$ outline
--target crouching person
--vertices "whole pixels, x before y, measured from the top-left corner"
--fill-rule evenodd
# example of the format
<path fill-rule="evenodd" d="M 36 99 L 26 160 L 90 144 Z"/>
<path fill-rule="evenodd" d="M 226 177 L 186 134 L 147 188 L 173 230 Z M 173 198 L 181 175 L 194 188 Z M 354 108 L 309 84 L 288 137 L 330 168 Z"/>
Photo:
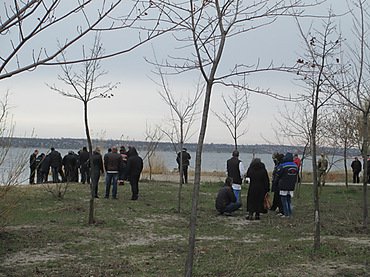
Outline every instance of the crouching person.
<path fill-rule="evenodd" d="M 241 207 L 241 203 L 237 201 L 232 187 L 233 179 L 229 177 L 227 177 L 225 181 L 225 182 L 224 186 L 220 189 L 216 198 L 215 205 L 217 211 L 221 214 L 227 215 L 231 215 L 231 213 L 237 210 Z"/>

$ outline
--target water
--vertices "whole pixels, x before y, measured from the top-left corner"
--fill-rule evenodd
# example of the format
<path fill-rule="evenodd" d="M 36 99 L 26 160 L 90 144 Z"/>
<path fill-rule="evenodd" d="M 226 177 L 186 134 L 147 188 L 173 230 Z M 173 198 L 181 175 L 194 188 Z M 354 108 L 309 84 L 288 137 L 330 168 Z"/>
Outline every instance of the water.
<path fill-rule="evenodd" d="M 19 161 L 24 158 L 25 167 L 18 180 L 20 183 L 24 184 L 28 183 L 29 169 L 29 163 L 28 165 L 29 156 L 33 153 L 34 149 L 32 148 L 11 148 L 8 157 L 1 167 L 0 171 L 2 175 L 10 169 L 15 160 Z M 204 152 L 202 156 L 202 171 L 206 171 L 213 172 L 213 171 L 222 172 L 226 172 L 226 161 L 231 157 L 231 153 L 221 152 L 222 153 L 210 152 Z M 274 167 L 274 164 L 270 154 L 255 154 L 255 155 L 248 153 L 240 153 L 240 158 L 243 162 L 246 170 L 254 157 L 260 158 L 265 165 L 268 171 L 272 171 Z M 155 155 L 159 160 L 163 162 L 166 168 L 170 170 L 177 168 L 176 157 L 176 153 L 168 151 L 156 151 Z M 331 171 L 339 171 L 344 170 L 343 157 L 337 156 L 332 157 L 328 157 L 332 164 L 333 163 Z M 306 158 L 303 164 L 303 171 L 307 172 L 312 171 L 311 159 Z M 195 164 L 195 152 L 188 152 L 191 156 L 190 165 L 190 170 L 194 170 Z M 56 149 L 64 157 L 71 149 Z M 39 148 L 39 154 L 43 153 L 48 154 L 51 149 Z M 350 164 L 352 161 L 352 157 L 347 160 L 347 165 L 350 171 Z M 144 157 L 146 153 L 143 151 L 139 151 L 139 156 Z M 106 153 L 106 149 L 102 149 L 102 154 Z M 79 149 L 72 149 L 76 154 Z"/>
<path fill-rule="evenodd" d="M 204 152 L 202 155 L 202 171 L 226 171 L 226 161 L 231 157 L 231 153 Z M 240 153 L 239 159 L 243 161 L 246 170 L 253 158 L 260 158 L 265 165 L 268 171 L 273 171 L 274 165 L 272 158 L 272 154 L 255 154 L 254 156 L 250 153 Z M 176 158 L 176 154 L 174 152 L 162 151 L 157 151 L 156 156 L 163 161 L 167 169 L 172 169 L 177 168 Z M 343 157 L 339 156 L 327 157 L 332 162 L 330 163 L 334 163 L 331 170 L 337 171 L 338 170 L 344 170 Z M 308 158 L 304 160 L 303 167 L 303 171 L 312 171 L 312 158 Z M 195 158 L 196 156 L 195 152 L 188 152 L 191 156 L 190 165 L 190 169 L 194 169 L 195 165 Z M 351 158 L 347 161 L 347 165 L 350 169 Z"/>

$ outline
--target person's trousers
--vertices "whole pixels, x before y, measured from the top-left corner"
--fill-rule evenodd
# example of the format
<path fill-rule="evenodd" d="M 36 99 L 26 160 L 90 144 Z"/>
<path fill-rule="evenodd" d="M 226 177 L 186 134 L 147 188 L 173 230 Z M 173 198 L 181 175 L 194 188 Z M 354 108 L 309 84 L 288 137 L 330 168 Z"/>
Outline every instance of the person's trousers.
<path fill-rule="evenodd" d="M 134 200 L 138 199 L 139 189 L 139 184 L 138 186 L 140 176 L 130 176 L 130 182 L 132 194 L 132 199 Z"/>
<path fill-rule="evenodd" d="M 353 172 L 353 183 L 360 183 L 359 173 L 361 172 Z"/>
<path fill-rule="evenodd" d="M 284 214 L 284 215 L 289 217 L 290 216 L 292 215 L 291 197 L 289 194 L 287 195 L 280 195 L 283 208 Z"/>
<path fill-rule="evenodd" d="M 225 208 L 224 212 L 229 213 L 231 213 L 237 210 L 241 207 L 242 204 L 239 202 L 233 202 L 229 204 L 225 207 Z"/>
<path fill-rule="evenodd" d="M 34 184 L 35 182 L 36 167 L 30 167 L 30 171 L 29 184 Z"/>
<path fill-rule="evenodd" d="M 116 173 L 106 173 L 105 183 L 106 183 L 105 197 L 108 198 L 109 198 L 111 184 L 112 186 L 112 197 L 115 198 L 117 197 L 117 188 L 118 172 Z"/>

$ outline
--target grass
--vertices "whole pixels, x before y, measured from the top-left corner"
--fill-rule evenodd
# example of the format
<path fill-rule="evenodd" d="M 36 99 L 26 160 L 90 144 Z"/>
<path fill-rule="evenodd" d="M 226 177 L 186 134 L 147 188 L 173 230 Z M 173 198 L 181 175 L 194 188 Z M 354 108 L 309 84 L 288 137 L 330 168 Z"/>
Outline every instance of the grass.
<path fill-rule="evenodd" d="M 159 276 L 164 277 L 183 276 L 185 259 L 187 254 L 188 224 L 190 212 L 192 185 L 184 185 L 183 190 L 182 213 L 176 213 L 178 184 L 158 182 L 141 182 L 139 201 L 129 201 L 131 193 L 128 185 L 119 188 L 119 200 L 101 199 L 96 200 L 96 215 L 97 223 L 93 226 L 87 225 L 89 192 L 87 186 L 80 184 L 72 184 L 63 200 L 54 199 L 40 187 L 20 187 L 13 190 L 9 196 L 19 200 L 19 204 L 13 211 L 12 220 L 0 234 L 0 276 Z M 206 183 L 201 186 L 197 231 L 197 237 L 194 270 L 194 276 L 224 277 L 229 276 L 370 276 L 370 234 L 361 227 L 362 211 L 362 187 L 324 187 L 321 193 L 321 215 L 322 219 L 321 234 L 322 245 L 319 251 L 313 252 L 313 224 L 312 189 L 310 185 L 301 185 L 300 198 L 293 198 L 294 218 L 288 220 L 277 217 L 271 212 L 263 216 L 261 222 L 244 220 L 244 211 L 239 211 L 232 217 L 218 216 L 214 208 L 214 200 L 220 185 L 219 183 Z M 247 189 L 243 188 L 243 199 L 245 202 Z M 104 191 L 101 183 L 100 192 Z"/>

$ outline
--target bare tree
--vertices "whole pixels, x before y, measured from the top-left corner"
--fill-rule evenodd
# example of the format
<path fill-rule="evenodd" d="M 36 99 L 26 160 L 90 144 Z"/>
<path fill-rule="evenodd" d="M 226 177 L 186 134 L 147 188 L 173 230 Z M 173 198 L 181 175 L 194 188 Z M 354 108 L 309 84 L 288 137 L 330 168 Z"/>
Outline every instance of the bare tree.
<path fill-rule="evenodd" d="M 259 93 L 280 99 L 287 99 L 280 95 L 273 93 L 267 89 L 244 87 L 244 81 L 249 74 L 271 70 L 281 70 L 282 66 L 275 66 L 271 63 L 264 67 L 257 61 L 255 65 L 243 64 L 243 61 L 239 61 L 234 66 L 223 68 L 222 58 L 225 52 L 228 39 L 244 40 L 243 36 L 249 32 L 258 30 L 263 27 L 273 23 L 279 15 L 288 15 L 291 7 L 297 9 L 308 4 L 301 1 L 291 1 L 287 3 L 283 1 L 272 2 L 265 0 L 260 0 L 249 3 L 241 1 L 204 1 L 198 2 L 191 0 L 182 4 L 177 3 L 170 7 L 176 11 L 171 19 L 175 22 L 182 22 L 180 25 L 184 30 L 175 34 L 177 41 L 183 43 L 181 49 L 193 49 L 189 55 L 174 58 L 161 65 L 172 73 L 186 73 L 194 70 L 200 74 L 205 85 L 205 92 L 201 124 L 197 143 L 194 185 L 192 199 L 192 205 L 189 229 L 189 246 L 185 269 L 185 277 L 192 276 L 194 256 L 196 227 L 201 171 L 201 159 L 206 131 L 212 93 L 215 85 L 222 85 L 245 89 L 249 91 Z M 180 37 L 183 33 L 184 37 Z"/>
<path fill-rule="evenodd" d="M 195 121 L 195 117 L 197 114 L 197 108 L 196 106 L 199 101 L 204 89 L 199 83 L 195 90 L 196 91 L 193 97 L 188 97 L 185 99 L 177 99 L 171 90 L 167 81 L 159 66 L 157 69 L 161 80 L 160 85 L 163 89 L 159 93 L 164 102 L 170 107 L 170 129 L 168 130 L 162 129 L 162 131 L 170 140 L 174 148 L 176 154 L 180 152 L 179 177 L 179 187 L 178 194 L 177 211 L 181 212 L 181 200 L 183 180 L 183 168 L 182 161 L 183 163 L 182 151 L 184 144 L 191 135 L 191 128 Z"/>
<path fill-rule="evenodd" d="M 73 65 L 65 64 L 61 66 L 63 74 L 58 76 L 58 79 L 64 83 L 68 88 L 60 88 L 55 85 L 49 85 L 50 89 L 59 93 L 64 96 L 78 100 L 83 103 L 84 119 L 84 124 L 90 157 L 90 161 L 92 161 L 92 155 L 93 151 L 92 140 L 90 134 L 88 115 L 88 105 L 91 101 L 104 98 L 111 98 L 113 95 L 112 90 L 116 88 L 117 84 L 107 83 L 101 84 L 100 79 L 106 75 L 106 71 L 102 70 L 100 57 L 103 55 L 104 51 L 99 36 L 96 36 L 92 47 L 87 54 L 84 46 L 82 50 L 84 62 L 81 65 L 80 71 L 73 71 Z M 93 224 L 95 222 L 94 217 L 94 209 L 95 189 L 91 181 L 90 188 L 91 193 L 89 215 L 89 224 Z M 94 174 L 93 169 L 90 174 Z"/>
<path fill-rule="evenodd" d="M 343 149 L 343 160 L 345 172 L 345 180 L 346 188 L 348 188 L 348 172 L 347 163 L 348 153 L 348 149 L 352 148 L 358 145 L 359 131 L 359 123 L 358 118 L 356 115 L 356 111 L 345 103 L 343 103 L 340 105 L 332 108 L 330 114 L 329 112 L 324 123 L 324 127 L 326 131 L 324 134 L 327 142 L 333 149 L 338 148 Z"/>
<path fill-rule="evenodd" d="M 247 128 L 240 130 L 240 128 L 247 117 L 249 109 L 249 101 L 248 103 L 249 94 L 245 89 L 241 92 L 234 88 L 232 95 L 227 98 L 223 95 L 222 96 L 223 102 L 226 108 L 226 112 L 221 113 L 214 111 L 213 112 L 219 120 L 219 121 L 225 125 L 233 139 L 234 143 L 235 150 L 239 149 L 238 148 L 238 139 L 247 133 Z"/>
<path fill-rule="evenodd" d="M 369 138 L 370 92 L 370 46 L 368 42 L 369 38 L 370 24 L 369 3 L 365 0 L 356 0 L 351 2 L 350 11 L 352 15 L 353 23 L 353 31 L 354 39 L 351 44 L 347 46 L 348 50 L 346 57 L 349 61 L 350 67 L 343 70 L 346 74 L 344 74 L 339 78 L 331 82 L 332 86 L 341 97 L 354 109 L 361 115 L 361 131 L 360 135 L 362 140 L 361 145 L 361 152 L 364 163 L 363 196 L 363 226 L 366 230 L 368 227 L 368 186 L 367 182 L 368 168 Z"/>
<path fill-rule="evenodd" d="M 328 19 L 322 22 L 322 30 L 310 30 L 305 34 L 300 23 L 297 17 L 297 24 L 302 38 L 306 46 L 306 53 L 303 57 L 298 59 L 298 63 L 301 64 L 298 73 L 302 78 L 303 82 L 307 84 L 307 100 L 311 107 L 312 119 L 310 130 L 310 139 L 312 158 L 314 201 L 314 214 L 315 218 L 314 223 L 315 228 L 314 237 L 314 250 L 318 250 L 320 247 L 320 208 L 318 184 L 317 151 L 318 120 L 320 113 L 320 109 L 326 105 L 333 96 L 334 92 L 329 83 L 328 78 L 333 78 L 335 75 L 340 73 L 339 59 L 340 54 L 341 36 L 335 33 L 336 27 L 333 21 L 332 15 L 329 13 Z"/>
<path fill-rule="evenodd" d="M 8 92 L 0 99 L 0 184 L 0 229 L 4 227 L 8 222 L 11 213 L 17 203 L 18 200 L 13 197 L 9 197 L 9 194 L 14 187 L 23 181 L 26 181 L 20 179 L 26 168 L 28 160 L 27 152 L 21 151 L 17 152 L 13 151 L 9 151 L 12 145 L 12 141 L 15 125 L 9 112 L 10 107 L 9 102 L 9 94 Z"/>
<path fill-rule="evenodd" d="M 47 1 L 40 0 L 8 1 L 3 0 L 1 4 L 0 33 L 0 42 L 2 49 L 0 56 L 0 80 L 10 77 L 23 72 L 32 70 L 41 65 L 57 65 L 63 63 L 74 63 L 84 61 L 86 57 L 76 56 L 69 59 L 61 59 L 61 54 L 78 45 L 86 44 L 91 38 L 90 33 L 100 32 L 109 35 L 113 32 L 118 36 L 122 36 L 132 30 L 137 30 L 137 36 L 131 35 L 128 44 L 126 39 L 117 40 L 110 52 L 99 57 L 100 59 L 107 58 L 129 52 L 150 40 L 162 34 L 173 27 L 163 20 L 161 25 L 157 23 L 165 16 L 157 2 L 150 1 L 146 2 L 140 1 L 105 0 L 99 1 L 88 0 L 70 1 L 51 0 Z M 49 39 L 55 37 L 55 42 Z"/>
<path fill-rule="evenodd" d="M 156 156 L 155 155 L 155 152 L 157 148 L 159 143 L 162 139 L 164 135 L 162 131 L 161 130 L 160 126 L 156 126 L 155 128 L 151 128 L 147 124 L 145 135 L 146 133 L 145 141 L 147 142 L 147 146 L 146 153 L 143 158 L 143 160 L 147 159 L 149 168 L 149 180 L 152 180 L 152 157 Z"/>

